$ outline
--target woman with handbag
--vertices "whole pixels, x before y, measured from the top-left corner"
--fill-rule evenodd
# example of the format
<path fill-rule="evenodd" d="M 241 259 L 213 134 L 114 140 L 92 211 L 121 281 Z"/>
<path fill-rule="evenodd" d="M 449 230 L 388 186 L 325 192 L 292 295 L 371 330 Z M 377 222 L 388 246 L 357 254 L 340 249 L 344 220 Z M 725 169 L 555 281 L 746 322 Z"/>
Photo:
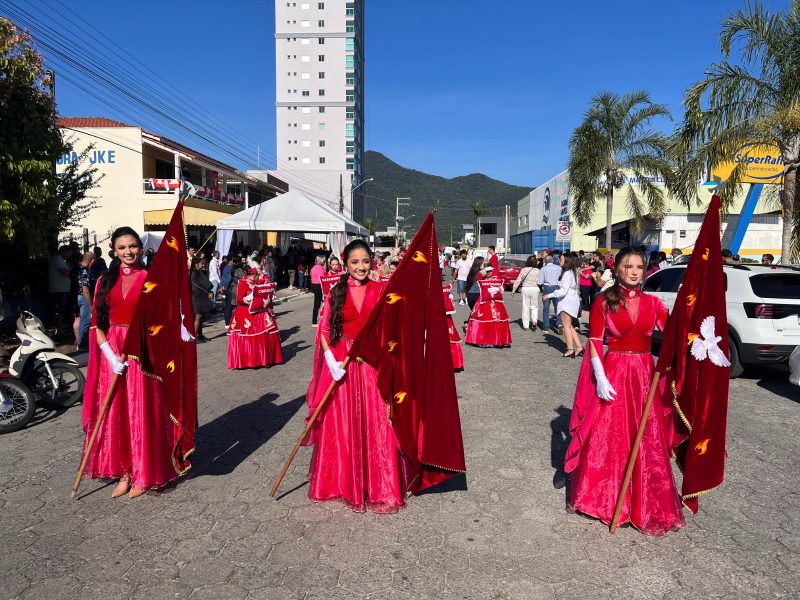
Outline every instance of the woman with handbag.
<path fill-rule="evenodd" d="M 577 319 L 580 315 L 581 305 L 577 272 L 578 264 L 578 257 L 576 253 L 570 252 L 560 256 L 559 261 L 562 270 L 559 280 L 559 288 L 553 292 L 545 295 L 542 299 L 558 298 L 559 300 L 556 311 L 560 318 L 568 351 L 561 355 L 565 358 L 575 358 L 582 355 L 584 350 L 579 335 L 574 326 L 573 319 Z"/>
<path fill-rule="evenodd" d="M 527 258 L 525 267 L 520 272 L 512 287 L 512 298 L 519 288 L 522 298 L 522 313 L 521 317 L 523 330 L 536 331 L 538 320 L 538 308 L 540 300 L 540 289 L 538 283 L 538 278 L 540 271 L 540 262 L 533 254 Z"/>

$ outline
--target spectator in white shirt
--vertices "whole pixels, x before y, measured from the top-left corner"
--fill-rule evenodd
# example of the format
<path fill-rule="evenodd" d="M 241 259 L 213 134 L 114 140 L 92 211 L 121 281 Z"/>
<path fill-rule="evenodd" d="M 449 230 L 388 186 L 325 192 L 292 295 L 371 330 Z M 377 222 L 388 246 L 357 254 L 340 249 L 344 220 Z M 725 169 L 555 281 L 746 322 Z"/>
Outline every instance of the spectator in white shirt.
<path fill-rule="evenodd" d="M 453 272 L 453 279 L 457 286 L 457 290 L 459 298 L 459 305 L 466 305 L 466 285 L 469 272 L 472 266 L 472 261 L 467 260 L 467 251 L 463 249 L 460 253 L 460 258 L 456 261 L 455 268 Z"/>
<path fill-rule="evenodd" d="M 212 252 L 212 257 L 209 263 L 209 280 L 212 284 L 211 297 L 209 304 L 209 308 L 211 312 L 216 312 L 216 304 L 217 292 L 219 288 L 221 276 L 220 269 L 220 253 L 216 250 Z"/>

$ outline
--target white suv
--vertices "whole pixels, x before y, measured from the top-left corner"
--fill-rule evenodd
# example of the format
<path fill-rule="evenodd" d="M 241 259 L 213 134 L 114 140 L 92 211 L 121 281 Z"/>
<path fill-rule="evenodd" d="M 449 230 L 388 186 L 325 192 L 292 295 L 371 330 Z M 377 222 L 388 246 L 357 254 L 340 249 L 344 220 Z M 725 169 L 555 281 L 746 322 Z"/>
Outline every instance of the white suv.
<path fill-rule="evenodd" d="M 738 377 L 743 371 L 745 365 L 787 362 L 791 353 L 800 343 L 800 268 L 792 267 L 749 265 L 725 265 L 727 318 L 730 342 L 731 378 Z M 648 277 L 645 284 L 645 290 L 658 297 L 672 310 L 687 264 L 666 267 Z"/>

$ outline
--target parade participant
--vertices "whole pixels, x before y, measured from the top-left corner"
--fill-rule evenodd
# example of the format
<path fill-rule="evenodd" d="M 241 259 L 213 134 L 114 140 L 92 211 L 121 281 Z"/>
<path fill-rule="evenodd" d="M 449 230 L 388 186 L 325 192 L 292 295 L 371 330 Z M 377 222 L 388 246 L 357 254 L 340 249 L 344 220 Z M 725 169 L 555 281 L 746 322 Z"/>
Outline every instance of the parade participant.
<path fill-rule="evenodd" d="M 493 269 L 491 265 L 485 265 L 486 277 L 477 281 L 479 288 L 479 297 L 470 317 L 465 338 L 465 343 L 482 347 L 505 347 L 510 346 L 512 341 L 508 314 L 505 307 L 503 297 L 503 282 L 501 278 L 493 276 Z"/>
<path fill-rule="evenodd" d="M 512 298 L 518 289 L 521 291 L 522 299 L 522 329 L 535 331 L 537 327 L 538 317 L 538 308 L 540 297 L 540 290 L 538 284 L 538 277 L 540 272 L 539 261 L 535 256 L 532 255 L 527 258 L 525 267 L 521 270 L 512 287 Z"/>
<path fill-rule="evenodd" d="M 390 277 L 396 270 L 399 264 L 399 260 L 393 260 L 389 262 L 388 269 L 388 273 Z"/>
<path fill-rule="evenodd" d="M 442 286 L 444 296 L 445 312 L 447 316 L 447 321 L 452 359 L 454 370 L 459 371 L 463 370 L 464 366 L 463 353 L 461 346 L 461 338 L 453 322 L 452 316 L 456 311 L 452 296 L 452 284 L 447 284 Z"/>
<path fill-rule="evenodd" d="M 121 362 L 120 355 L 128 328 L 138 303 L 147 272 L 141 265 L 142 243 L 137 233 L 129 227 L 121 227 L 112 232 L 111 245 L 116 259 L 109 270 L 99 278 L 94 296 L 93 321 L 89 336 L 89 355 L 84 396 L 82 426 L 86 433 L 85 448 L 115 374 L 123 377 L 99 430 L 98 436 L 89 456 L 84 475 L 91 478 L 111 478 L 120 480 L 111 494 L 115 498 L 128 493 L 131 498 L 142 495 L 149 489 L 161 487 L 179 476 L 172 464 L 173 430 L 163 390 L 156 379 L 145 375 L 136 361 Z"/>
<path fill-rule="evenodd" d="M 573 318 L 578 319 L 580 312 L 580 294 L 578 288 L 578 278 L 577 274 L 578 262 L 576 253 L 570 252 L 559 257 L 559 264 L 561 271 L 559 278 L 559 288 L 549 294 L 544 295 L 542 300 L 559 299 L 556 311 L 560 319 L 566 343 L 567 350 L 562 356 L 566 358 L 574 358 L 583 354 L 583 348 L 578 334 L 573 324 Z"/>
<path fill-rule="evenodd" d="M 282 363 L 283 359 L 279 331 L 275 320 L 268 309 L 272 294 L 265 288 L 275 284 L 257 285 L 260 277 L 258 270 L 251 267 L 237 285 L 236 294 L 237 305 L 233 313 L 228 331 L 229 338 L 228 353 L 228 369 L 235 369 L 263 367 Z"/>
<path fill-rule="evenodd" d="M 565 457 L 565 471 L 571 474 L 572 486 L 569 504 L 571 508 L 609 524 L 612 519 L 623 476 L 653 375 L 654 367 L 651 351 L 651 338 L 654 327 L 663 330 L 669 311 L 659 299 L 642 291 L 645 275 L 645 255 L 634 248 L 625 247 L 616 255 L 616 282 L 594 300 L 591 310 L 589 348 L 580 372 L 570 426 L 572 440 Z M 670 464 L 671 406 L 666 403 L 654 407 L 648 418 L 633 476 L 621 515 L 620 524 L 628 522 L 645 533 L 659 536 L 684 525 L 684 519 Z M 603 356 L 603 338 L 608 340 L 608 352 Z"/>
<path fill-rule="evenodd" d="M 400 458 L 396 439 L 387 418 L 386 405 L 377 387 L 377 372 L 365 362 L 352 361 L 344 371 L 341 364 L 368 318 L 372 309 L 381 299 L 384 285 L 369 278 L 372 254 L 366 242 L 356 239 L 344 248 L 346 271 L 326 299 L 316 340 L 315 371 L 307 393 L 310 415 L 321 400 L 332 380 L 339 381 L 311 433 L 309 442 L 315 446 L 309 472 L 310 485 L 309 498 L 315 501 L 339 500 L 360 513 L 368 509 L 380 513 L 396 512 L 405 505 Z"/>
<path fill-rule="evenodd" d="M 499 260 L 497 255 L 495 251 L 495 246 L 491 244 L 488 248 L 488 257 L 487 262 L 492 266 L 494 273 L 498 273 L 499 269 Z"/>
<path fill-rule="evenodd" d="M 331 255 L 328 260 L 328 267 L 327 274 L 339 274 L 343 273 L 344 269 L 338 257 Z"/>

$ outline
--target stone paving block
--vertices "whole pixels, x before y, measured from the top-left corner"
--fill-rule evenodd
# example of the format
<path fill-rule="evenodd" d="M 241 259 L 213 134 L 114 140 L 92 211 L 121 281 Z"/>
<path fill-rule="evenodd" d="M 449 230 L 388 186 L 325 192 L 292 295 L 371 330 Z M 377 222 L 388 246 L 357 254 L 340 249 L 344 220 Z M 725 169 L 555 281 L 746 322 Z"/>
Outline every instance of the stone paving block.
<path fill-rule="evenodd" d="M 280 564 L 267 560 L 260 560 L 256 557 L 253 557 L 246 566 L 237 565 L 229 579 L 230 582 L 240 587 L 253 591 L 265 588 L 277 588 L 281 583 L 289 568 Z"/>
<path fill-rule="evenodd" d="M 217 584 L 209 585 L 197 588 L 193 590 L 190 596 L 190 600 L 242 600 L 248 596 L 248 590 L 239 587 L 228 583 Z"/>
<path fill-rule="evenodd" d="M 339 580 L 340 574 L 340 570 L 336 568 L 322 565 L 315 565 L 312 570 L 304 566 L 298 567 L 289 567 L 282 582 L 282 586 L 291 589 L 308 592 L 315 590 L 325 590 L 335 588 Z"/>
<path fill-rule="evenodd" d="M 212 584 L 217 584 L 225 582 L 234 570 L 234 565 L 223 558 L 207 556 L 187 562 L 180 568 L 179 579 L 187 585 L 197 587 Z"/>
<path fill-rule="evenodd" d="M 160 558 L 150 557 L 145 559 L 133 560 L 131 567 L 124 575 L 124 579 L 134 584 L 142 584 L 149 585 L 155 582 L 167 582 L 176 580 L 178 576 L 178 567 L 176 563 L 170 559 L 164 557 Z"/>
<path fill-rule="evenodd" d="M 83 585 L 76 579 L 68 576 L 51 578 L 44 576 L 37 581 L 33 583 L 22 593 L 21 597 L 26 600 L 50 600 L 57 598 L 66 600 L 75 597 Z"/>
<path fill-rule="evenodd" d="M 92 582 L 116 582 L 121 581 L 124 576 L 134 563 L 131 560 L 122 558 L 113 554 L 108 554 L 99 556 L 82 564 L 72 575 L 81 581 Z"/>
<path fill-rule="evenodd" d="M 132 591 L 131 586 L 125 582 L 101 581 L 93 581 L 89 579 L 78 592 L 75 597 L 77 600 L 109 600 L 113 598 L 129 598 Z"/>
<path fill-rule="evenodd" d="M 26 590 L 31 584 L 30 580 L 18 573 L 11 571 L 7 568 L 3 568 L 2 585 L 0 585 L 0 598 L 7 599 L 16 598 L 21 596 L 24 590 Z"/>
<path fill-rule="evenodd" d="M 257 589 L 251 590 L 245 600 L 302 600 L 306 596 L 305 592 L 300 592 L 282 587 L 261 587 Z"/>
<path fill-rule="evenodd" d="M 414 566 L 399 569 L 393 572 L 392 579 L 392 590 L 402 590 L 416 597 L 430 598 L 439 596 L 444 592 L 446 579 L 445 573 Z"/>
<path fill-rule="evenodd" d="M 129 597 L 135 600 L 183 600 L 189 597 L 193 589 L 176 581 L 157 581 L 141 585 L 133 589 Z"/>
<path fill-rule="evenodd" d="M 282 542 L 275 545 L 269 559 L 288 567 L 311 564 L 317 562 L 320 556 L 321 548 L 314 544 L 302 540 L 291 542 Z"/>
<path fill-rule="evenodd" d="M 365 563 L 352 570 L 345 570 L 341 571 L 339 579 L 339 586 L 343 589 L 355 594 L 375 595 L 383 593 L 390 589 L 392 585 L 392 571 L 387 569 L 383 566 L 372 563 Z"/>

